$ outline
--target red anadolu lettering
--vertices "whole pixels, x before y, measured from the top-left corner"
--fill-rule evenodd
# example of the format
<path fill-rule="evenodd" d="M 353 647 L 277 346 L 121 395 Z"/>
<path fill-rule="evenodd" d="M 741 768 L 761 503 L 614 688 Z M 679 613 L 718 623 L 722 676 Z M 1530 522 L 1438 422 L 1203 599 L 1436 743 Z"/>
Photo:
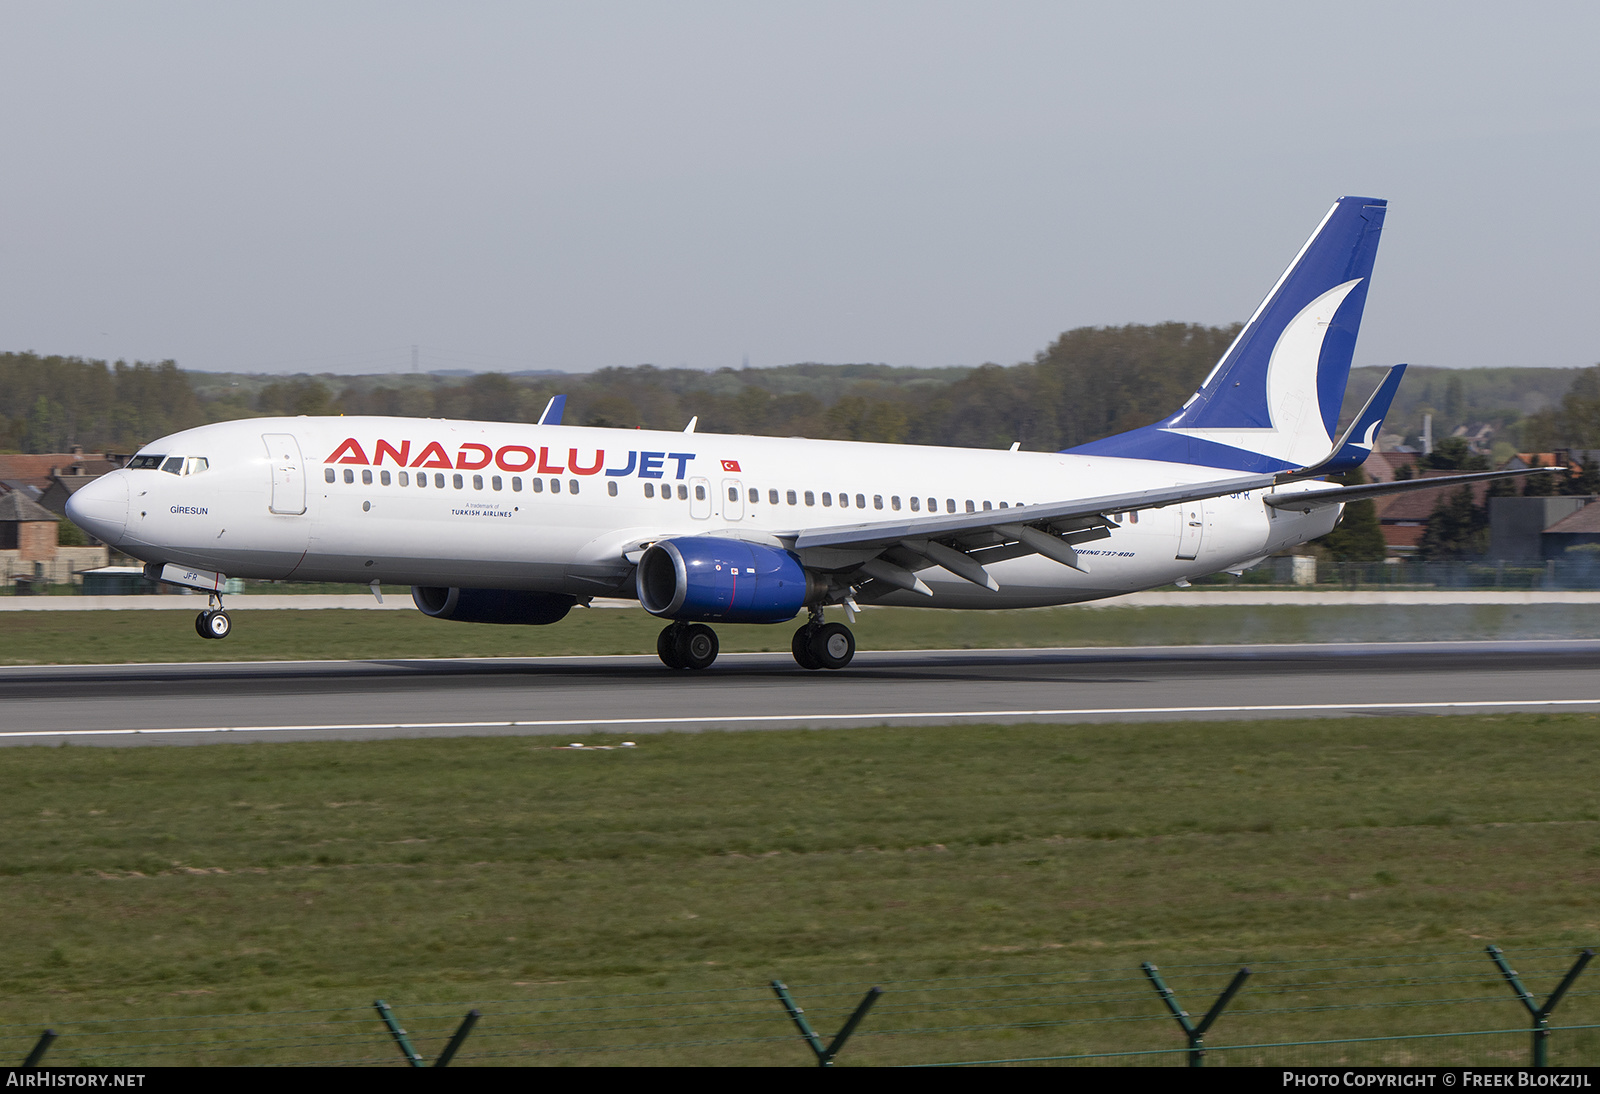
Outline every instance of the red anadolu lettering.
<path fill-rule="evenodd" d="M 568 449 L 567 467 L 551 463 L 550 449 L 515 444 L 502 446 L 497 449 L 479 442 L 462 442 L 453 462 L 440 442 L 431 441 L 412 459 L 412 443 L 409 439 L 396 443 L 381 438 L 375 442 L 374 459 L 370 461 L 361 443 L 353 437 L 344 440 L 323 462 L 333 464 L 382 465 L 386 458 L 401 467 L 467 470 L 479 470 L 493 464 L 502 470 L 513 473 L 529 472 L 537 465 L 538 473 L 553 474 L 597 475 L 605 469 L 605 449 L 595 449 L 591 463 L 581 463 L 578 448 Z M 634 458 L 630 452 L 629 466 L 621 474 L 631 473 Z"/>
<path fill-rule="evenodd" d="M 386 440 L 379 439 L 377 442 L 374 454 L 374 465 L 381 465 L 386 453 L 395 460 L 398 466 L 405 467 L 409 458 L 410 446 L 411 442 L 408 440 L 402 441 L 398 450 Z"/>
<path fill-rule="evenodd" d="M 357 440 L 353 438 L 348 438 L 323 462 L 332 463 L 365 465 L 369 462 L 363 449 Z"/>
<path fill-rule="evenodd" d="M 452 464 L 447 454 L 437 441 L 429 443 L 410 466 L 414 468 L 420 467 L 429 468 L 452 469 Z"/>
<path fill-rule="evenodd" d="M 500 448 L 495 455 L 496 465 L 502 470 L 513 473 L 526 472 L 534 466 L 537 456 L 531 448 L 521 445 L 508 445 Z"/>
<path fill-rule="evenodd" d="M 477 470 L 486 467 L 491 461 L 493 457 L 492 450 L 487 446 L 480 443 L 468 442 L 461 445 L 457 456 L 456 469 Z M 482 458 L 474 462 L 468 459 L 468 449 L 476 450 Z"/>

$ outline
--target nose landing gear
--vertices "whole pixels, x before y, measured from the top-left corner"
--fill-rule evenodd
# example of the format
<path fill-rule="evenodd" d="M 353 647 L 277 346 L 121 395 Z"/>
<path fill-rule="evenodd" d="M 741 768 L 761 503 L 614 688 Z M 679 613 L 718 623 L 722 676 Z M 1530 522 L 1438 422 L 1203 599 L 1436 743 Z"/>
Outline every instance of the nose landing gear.
<path fill-rule="evenodd" d="M 213 593 L 210 599 L 212 606 L 198 614 L 195 621 L 195 628 L 198 635 L 203 638 L 220 640 L 226 638 L 231 632 L 232 626 L 231 619 L 223 608 L 220 598 Z"/>
<path fill-rule="evenodd" d="M 709 667 L 715 660 L 719 651 L 719 643 L 714 630 L 703 624 L 689 624 L 679 621 L 668 625 L 659 633 L 657 644 L 657 654 L 668 668 L 702 670 Z"/>

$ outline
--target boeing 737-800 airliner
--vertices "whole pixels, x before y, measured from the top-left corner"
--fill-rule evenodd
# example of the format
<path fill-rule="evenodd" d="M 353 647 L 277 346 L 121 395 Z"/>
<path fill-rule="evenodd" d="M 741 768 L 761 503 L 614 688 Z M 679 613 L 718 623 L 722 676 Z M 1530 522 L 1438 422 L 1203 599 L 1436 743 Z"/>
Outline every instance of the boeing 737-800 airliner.
<path fill-rule="evenodd" d="M 795 660 L 805 668 L 844 668 L 856 648 L 848 627 L 824 620 L 825 606 L 869 603 L 980 609 L 1031 607 L 1092 600 L 1241 567 L 1330 531 L 1348 500 L 1506 472 L 1342 488 L 1319 479 L 1365 460 L 1404 371 L 1396 365 L 1341 436 L 1334 435 L 1387 204 L 1350 196 L 1334 205 L 1195 394 L 1162 422 L 1061 452 L 1032 453 L 706 434 L 560 426 L 558 403 L 539 425 L 379 417 L 264 418 L 203 426 L 161 438 L 71 497 L 68 516 L 98 538 L 145 562 L 149 576 L 213 594 L 196 627 L 204 637 L 224 638 L 232 626 L 219 598 L 225 577 L 409 584 L 417 607 L 437 619 L 550 625 L 593 597 L 629 597 L 665 620 L 657 651 L 670 668 L 706 669 L 716 657 L 718 642 L 708 623 L 779 624 L 807 614 L 792 643 Z"/>

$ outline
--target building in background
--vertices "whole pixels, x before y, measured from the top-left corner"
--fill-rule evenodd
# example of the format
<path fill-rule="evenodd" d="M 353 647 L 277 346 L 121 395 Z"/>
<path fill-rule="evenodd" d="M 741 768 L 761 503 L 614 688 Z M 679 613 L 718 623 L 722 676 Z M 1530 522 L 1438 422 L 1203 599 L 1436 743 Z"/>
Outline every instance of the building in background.
<path fill-rule="evenodd" d="M 23 490 L 11 490 L 0 496 L 0 582 L 10 587 L 20 583 L 26 590 L 37 584 L 62 584 L 78 582 L 78 572 L 106 565 L 110 553 L 105 546 L 83 547 L 61 547 L 58 542 L 60 517 L 29 498 Z"/>

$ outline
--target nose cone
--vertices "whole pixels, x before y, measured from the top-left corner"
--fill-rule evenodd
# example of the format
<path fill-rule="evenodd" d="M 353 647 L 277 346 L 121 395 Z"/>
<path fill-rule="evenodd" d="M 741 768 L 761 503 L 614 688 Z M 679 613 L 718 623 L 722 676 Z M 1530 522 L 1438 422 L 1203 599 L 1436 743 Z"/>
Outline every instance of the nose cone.
<path fill-rule="evenodd" d="M 124 535 L 129 507 L 129 491 L 125 474 L 119 471 L 113 471 L 86 484 L 71 495 L 65 506 L 68 518 L 96 538 L 110 545 L 117 545 Z"/>

